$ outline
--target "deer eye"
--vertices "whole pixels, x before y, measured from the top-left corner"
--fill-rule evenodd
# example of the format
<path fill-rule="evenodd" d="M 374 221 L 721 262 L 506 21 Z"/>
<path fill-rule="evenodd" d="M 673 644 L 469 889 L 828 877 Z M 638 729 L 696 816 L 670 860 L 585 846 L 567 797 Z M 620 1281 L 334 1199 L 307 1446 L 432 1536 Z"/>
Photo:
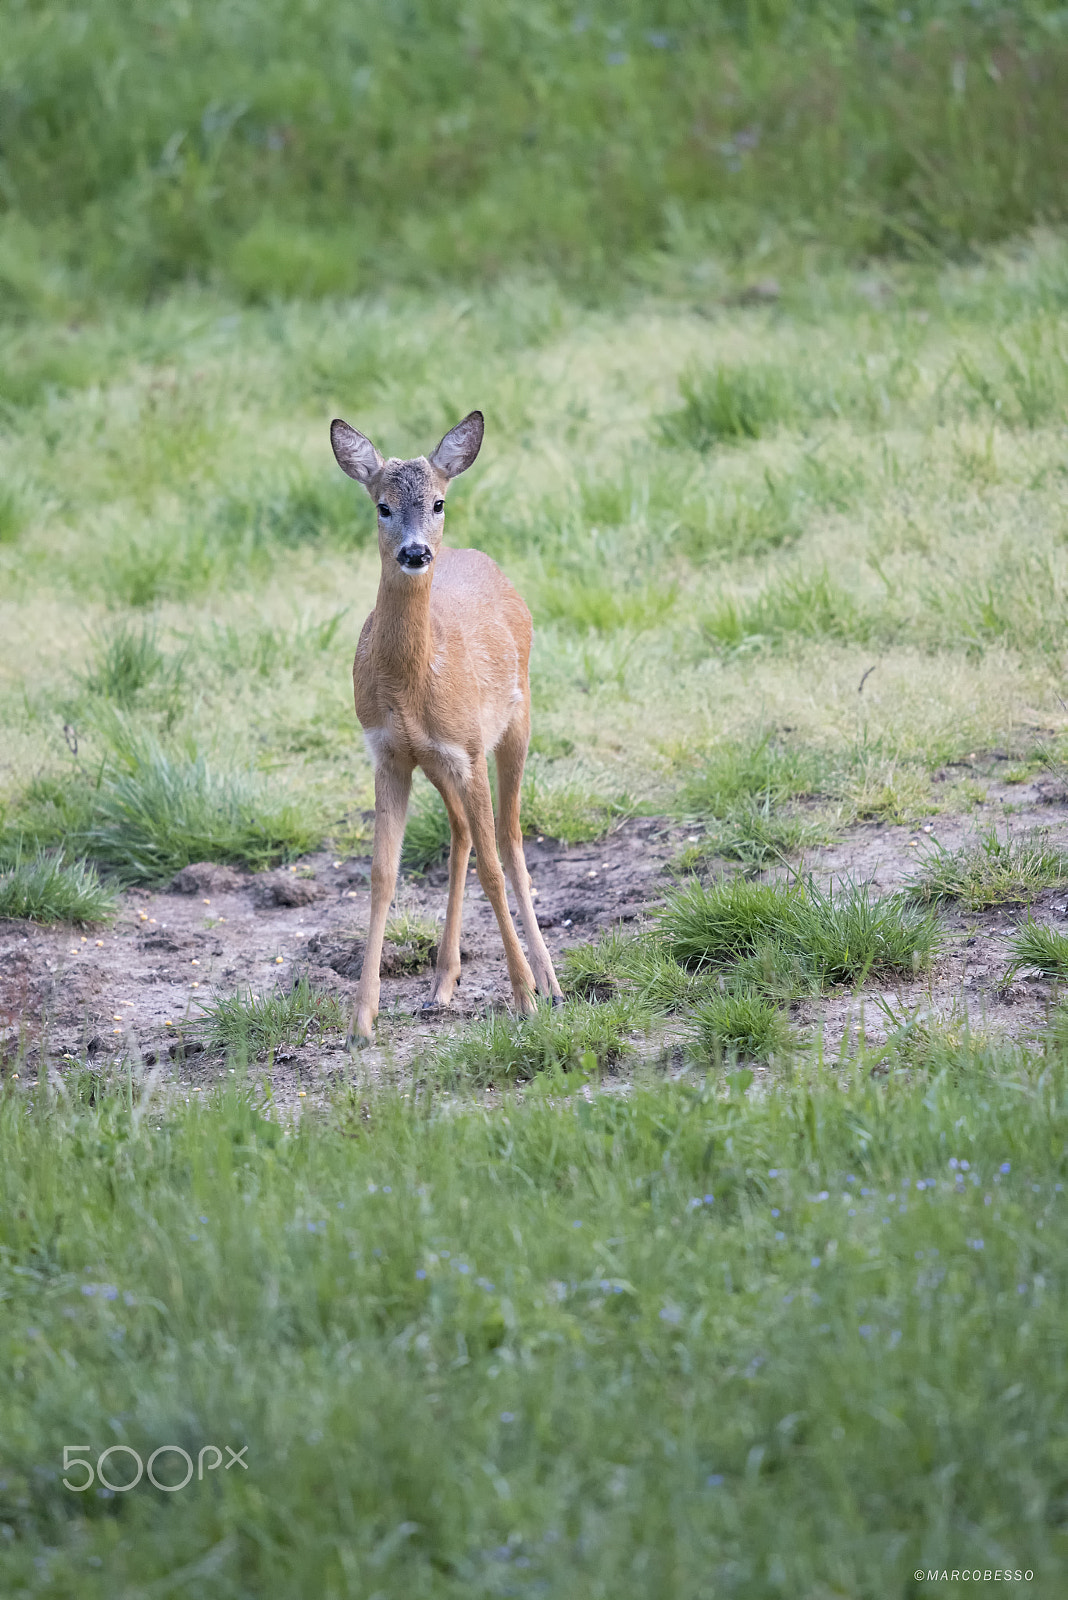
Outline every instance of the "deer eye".
<path fill-rule="evenodd" d="M 391 508 L 386 504 L 380 502 L 377 507 L 379 516 L 383 519 L 389 519 L 391 516 Z"/>
<path fill-rule="evenodd" d="M 433 511 L 435 515 L 442 514 L 444 507 L 444 499 L 436 499 L 433 505 Z"/>

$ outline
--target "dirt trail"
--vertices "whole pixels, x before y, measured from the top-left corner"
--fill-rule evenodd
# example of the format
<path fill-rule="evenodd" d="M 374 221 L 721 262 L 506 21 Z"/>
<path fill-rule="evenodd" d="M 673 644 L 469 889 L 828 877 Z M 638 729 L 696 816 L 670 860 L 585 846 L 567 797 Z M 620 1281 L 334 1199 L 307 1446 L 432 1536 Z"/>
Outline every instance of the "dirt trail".
<path fill-rule="evenodd" d="M 195 1094 L 227 1071 L 217 1056 L 184 1052 L 177 1040 L 211 996 L 291 987 L 301 976 L 348 1002 L 354 994 L 369 906 L 369 859 L 343 860 L 318 852 L 291 868 L 256 877 L 210 864 L 186 869 L 166 892 L 127 891 L 114 925 L 91 934 L 0 921 L 0 1067 L 34 1078 L 43 1058 L 60 1073 L 68 1056 L 107 1064 L 130 1058 Z M 805 1002 L 794 1008 L 795 1020 L 809 1029 L 821 1024 L 828 1055 L 861 1026 L 872 1042 L 885 1038 L 887 1023 L 877 996 L 902 1015 L 921 1007 L 943 1016 L 967 1013 L 972 1024 L 1026 1038 L 1044 1027 L 1050 986 L 1027 979 L 1004 986 L 1008 937 L 1029 911 L 1022 903 L 973 914 L 950 908 L 943 915 L 950 938 L 933 975 L 897 986 Z M 631 923 L 653 908 L 673 881 L 667 867 L 686 842 L 686 830 L 661 818 L 636 818 L 595 844 L 568 847 L 549 840 L 526 841 L 538 912 L 554 957 L 619 922 Z M 853 826 L 840 841 L 808 854 L 803 867 L 824 881 L 844 875 L 888 893 L 905 883 L 931 839 L 952 849 L 984 827 L 1049 830 L 1050 842 L 1068 847 L 1068 807 L 1064 795 L 1035 784 L 990 786 L 987 803 L 968 815 L 933 815 L 916 829 L 870 823 Z M 462 980 L 449 1013 L 419 1013 L 429 990 L 429 972 L 383 977 L 378 1046 L 363 1053 L 363 1072 L 399 1067 L 435 1032 L 508 1001 L 509 991 L 496 922 L 472 871 L 465 903 Z M 277 1103 L 292 1103 L 350 1067 L 341 1037 L 327 1034 L 298 1048 L 282 1048 L 265 1067 Z M 439 919 L 444 916 L 447 876 L 444 866 L 400 885 L 402 909 Z M 1068 890 L 1037 894 L 1029 908 L 1039 921 L 1060 923 L 1068 914 Z"/>

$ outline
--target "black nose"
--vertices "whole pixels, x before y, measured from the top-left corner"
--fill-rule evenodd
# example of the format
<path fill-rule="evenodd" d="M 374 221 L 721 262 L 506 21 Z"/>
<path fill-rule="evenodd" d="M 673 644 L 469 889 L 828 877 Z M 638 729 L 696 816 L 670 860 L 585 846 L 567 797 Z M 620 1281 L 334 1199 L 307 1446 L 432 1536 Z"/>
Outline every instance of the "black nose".
<path fill-rule="evenodd" d="M 424 544 L 417 543 L 404 545 L 397 553 L 397 560 L 402 567 L 412 571 L 418 571 L 428 566 L 433 558 L 431 549 Z"/>

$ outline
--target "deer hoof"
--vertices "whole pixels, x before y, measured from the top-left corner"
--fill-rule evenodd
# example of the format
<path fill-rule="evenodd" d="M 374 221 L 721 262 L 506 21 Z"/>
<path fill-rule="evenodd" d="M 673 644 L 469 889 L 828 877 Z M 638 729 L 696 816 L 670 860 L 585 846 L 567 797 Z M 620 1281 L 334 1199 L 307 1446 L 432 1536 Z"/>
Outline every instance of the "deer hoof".
<path fill-rule="evenodd" d="M 565 1003 L 565 998 L 563 994 L 553 993 L 551 996 L 551 1004 L 553 1008 L 562 1007 Z"/>

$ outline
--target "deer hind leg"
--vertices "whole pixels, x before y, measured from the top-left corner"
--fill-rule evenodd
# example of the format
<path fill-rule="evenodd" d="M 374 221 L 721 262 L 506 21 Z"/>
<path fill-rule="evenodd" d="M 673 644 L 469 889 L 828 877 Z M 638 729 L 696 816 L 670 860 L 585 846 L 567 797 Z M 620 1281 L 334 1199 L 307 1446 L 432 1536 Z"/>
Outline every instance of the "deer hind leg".
<path fill-rule="evenodd" d="M 543 935 L 537 921 L 523 849 L 520 821 L 520 792 L 529 734 L 529 718 L 524 714 L 512 723 L 495 751 L 498 781 L 497 837 L 501 858 L 516 899 L 529 953 L 530 963 L 540 992 L 558 1003 L 563 997 Z"/>
<path fill-rule="evenodd" d="M 451 833 L 448 904 L 444 929 L 440 941 L 435 973 L 428 1005 L 447 1007 L 450 1003 L 461 973 L 460 940 L 464 889 L 472 842 L 472 837 L 459 789 L 446 778 L 436 776 L 433 780 L 443 798 L 449 818 Z"/>
<path fill-rule="evenodd" d="M 350 1040 L 355 1033 L 365 1040 L 371 1039 L 379 1008 L 380 988 L 380 967 L 386 922 L 396 885 L 413 769 L 397 767 L 384 758 L 377 767 L 375 777 L 375 816 L 369 929 L 349 1034 Z"/>
<path fill-rule="evenodd" d="M 466 810 L 477 858 L 477 871 L 482 888 L 495 913 L 501 934 L 516 1008 L 522 1015 L 532 1015 L 536 1008 L 534 976 L 522 949 L 509 912 L 504 876 L 497 853 L 490 788 L 484 760 L 479 760 L 474 767 L 464 795 Z"/>

